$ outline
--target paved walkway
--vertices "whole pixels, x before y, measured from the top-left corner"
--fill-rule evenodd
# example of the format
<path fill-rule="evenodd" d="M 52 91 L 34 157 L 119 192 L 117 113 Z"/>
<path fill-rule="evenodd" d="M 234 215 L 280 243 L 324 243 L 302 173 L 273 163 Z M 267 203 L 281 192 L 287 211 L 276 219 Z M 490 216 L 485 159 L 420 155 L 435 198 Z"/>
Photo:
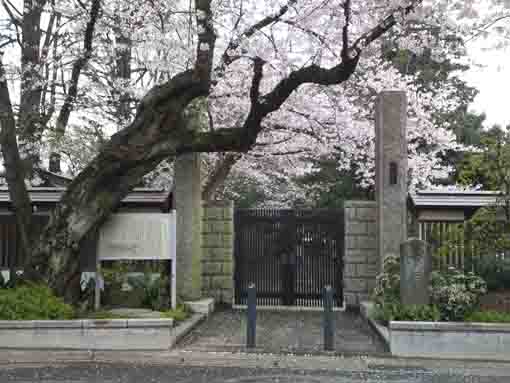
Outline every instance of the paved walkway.
<path fill-rule="evenodd" d="M 257 351 L 275 353 L 281 352 L 290 353 L 315 353 L 323 351 L 322 319 L 322 312 L 269 311 L 259 310 L 257 314 Z M 182 340 L 178 347 L 184 350 L 215 351 L 239 351 L 245 349 L 246 339 L 246 311 L 227 310 L 216 312 L 190 334 Z M 336 324 L 335 347 L 336 353 L 385 354 L 385 347 L 368 326 L 357 314 L 346 312 L 335 312 Z"/>

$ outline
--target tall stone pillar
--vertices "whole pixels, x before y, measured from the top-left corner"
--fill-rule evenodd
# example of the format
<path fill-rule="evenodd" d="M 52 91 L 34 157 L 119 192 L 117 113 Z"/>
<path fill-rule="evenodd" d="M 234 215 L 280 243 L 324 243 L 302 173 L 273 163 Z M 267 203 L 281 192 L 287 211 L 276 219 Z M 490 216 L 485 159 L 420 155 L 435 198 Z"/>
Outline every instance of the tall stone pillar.
<path fill-rule="evenodd" d="M 407 181 L 408 163 L 406 127 L 407 123 L 407 100 L 405 92 L 399 91 L 384 91 L 377 97 L 375 122 L 376 128 L 376 190 L 377 212 L 377 247 L 379 268 L 381 269 L 384 258 L 390 254 L 398 255 L 400 251 L 400 245 L 407 240 Z"/>
<path fill-rule="evenodd" d="M 190 153 L 179 156 L 176 160 L 174 166 L 174 204 L 176 211 L 176 232 L 177 236 L 176 251 L 176 268 L 177 278 L 176 283 L 177 297 L 184 301 L 197 300 L 201 298 L 202 280 L 202 238 L 201 234 L 202 228 L 201 178 L 201 164 L 200 153 Z"/>

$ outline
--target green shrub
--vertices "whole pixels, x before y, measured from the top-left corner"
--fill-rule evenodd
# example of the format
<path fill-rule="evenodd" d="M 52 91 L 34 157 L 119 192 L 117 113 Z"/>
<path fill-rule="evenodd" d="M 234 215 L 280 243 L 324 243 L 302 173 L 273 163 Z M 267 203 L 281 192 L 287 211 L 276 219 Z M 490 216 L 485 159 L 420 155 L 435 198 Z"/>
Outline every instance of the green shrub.
<path fill-rule="evenodd" d="M 40 285 L 24 285 L 13 288 L 0 290 L 0 320 L 45 320 L 72 319 L 75 315 L 72 307 L 64 303 L 61 299 L 56 297 L 48 287 Z"/>
<path fill-rule="evenodd" d="M 403 305 L 399 303 L 387 303 L 376 306 L 374 314 L 374 319 L 382 321 L 386 324 L 390 321 L 430 321 L 435 322 L 440 320 L 440 313 L 438 307 L 434 305 Z"/>
<path fill-rule="evenodd" d="M 483 256 L 472 261 L 471 267 L 486 281 L 488 290 L 491 291 L 510 289 L 510 258 L 504 258 L 500 256 Z"/>
<path fill-rule="evenodd" d="M 476 322 L 497 323 L 510 323 L 510 313 L 499 312 L 495 311 L 478 311 L 466 316 L 465 321 L 468 322 Z"/>
<path fill-rule="evenodd" d="M 432 303 L 438 306 L 441 316 L 441 320 L 448 321 L 462 321 L 468 315 L 473 312 L 479 307 L 480 301 L 480 297 L 487 292 L 487 287 L 484 280 L 472 272 L 464 273 L 455 269 L 451 268 L 446 271 L 436 271 L 432 273 L 431 278 L 430 293 Z"/>
<path fill-rule="evenodd" d="M 156 311 L 161 310 L 164 306 L 164 300 L 163 293 L 168 285 L 168 278 L 159 276 L 155 277 L 148 270 L 141 276 L 134 276 L 128 277 L 128 283 L 135 289 L 140 289 L 143 293 L 142 302 L 142 306 Z"/>

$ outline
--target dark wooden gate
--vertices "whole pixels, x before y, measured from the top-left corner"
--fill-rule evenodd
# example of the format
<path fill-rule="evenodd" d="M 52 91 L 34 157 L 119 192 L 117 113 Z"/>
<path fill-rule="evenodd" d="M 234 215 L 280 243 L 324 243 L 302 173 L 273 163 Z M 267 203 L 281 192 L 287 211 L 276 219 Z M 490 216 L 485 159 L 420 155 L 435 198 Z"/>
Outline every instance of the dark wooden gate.
<path fill-rule="evenodd" d="M 331 285 L 335 290 L 335 304 L 341 307 L 343 303 L 342 281 L 344 238 L 344 222 L 342 210 L 305 210 L 237 209 L 235 215 L 235 304 L 246 305 L 247 287 L 252 283 L 256 284 L 257 296 L 257 304 L 272 306 L 284 305 L 307 306 L 322 306 L 322 293 L 324 286 Z"/>

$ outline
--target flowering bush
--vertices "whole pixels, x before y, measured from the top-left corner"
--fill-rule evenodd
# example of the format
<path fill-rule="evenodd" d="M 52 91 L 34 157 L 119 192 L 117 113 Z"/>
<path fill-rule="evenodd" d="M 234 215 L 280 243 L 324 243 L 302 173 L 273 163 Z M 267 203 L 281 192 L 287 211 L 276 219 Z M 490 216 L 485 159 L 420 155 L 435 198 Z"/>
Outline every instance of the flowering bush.
<path fill-rule="evenodd" d="M 465 317 L 471 314 L 478 308 L 481 296 L 487 292 L 487 285 L 483 279 L 471 272 L 467 273 L 451 268 L 446 271 L 436 271 L 431 274 L 430 289 L 431 304 L 427 306 L 407 307 L 400 304 L 400 267 L 399 256 L 389 256 L 384 259 L 383 272 L 376 277 L 376 286 L 373 293 L 373 298 L 376 304 L 376 318 L 384 321 L 397 320 L 425 320 L 434 321 L 438 320 L 449 321 L 463 321 Z"/>
<path fill-rule="evenodd" d="M 382 305 L 385 303 L 395 303 L 400 301 L 400 264 L 399 257 L 393 255 L 385 257 L 383 264 L 383 272 L 377 275 L 376 280 L 376 285 L 373 292 L 374 299 L 377 304 Z"/>
<path fill-rule="evenodd" d="M 450 267 L 447 272 L 433 272 L 431 278 L 430 292 L 432 302 L 438 306 L 441 316 L 441 320 L 450 321 L 461 321 L 476 310 L 479 304 L 481 296 L 487 292 L 487 286 L 484 280 L 472 272 L 465 273 Z"/>

